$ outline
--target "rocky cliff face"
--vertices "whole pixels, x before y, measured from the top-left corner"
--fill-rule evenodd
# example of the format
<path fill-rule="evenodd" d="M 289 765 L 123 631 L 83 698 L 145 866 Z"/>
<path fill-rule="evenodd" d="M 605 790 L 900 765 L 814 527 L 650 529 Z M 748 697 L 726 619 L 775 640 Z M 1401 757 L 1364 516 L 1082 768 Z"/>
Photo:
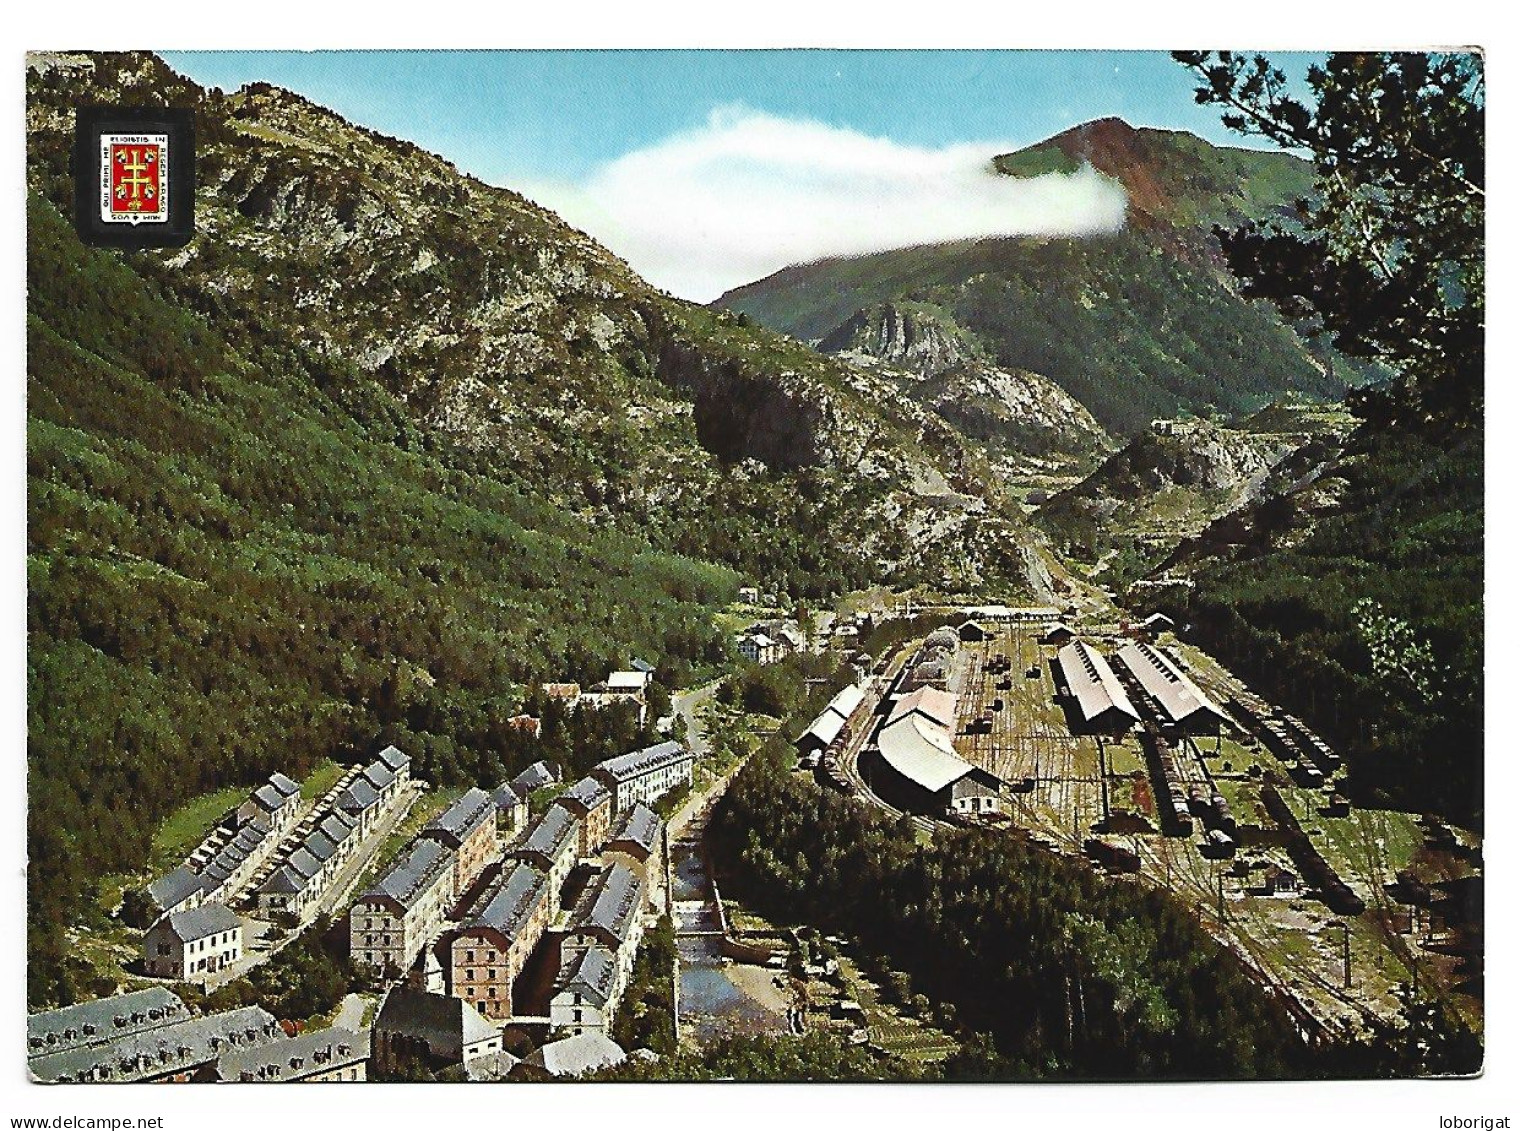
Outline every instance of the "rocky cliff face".
<path fill-rule="evenodd" d="M 819 341 L 818 349 L 824 353 L 845 355 L 860 354 L 875 358 L 892 366 L 924 376 L 931 376 L 979 358 L 979 351 L 954 326 L 922 310 L 889 302 L 867 309 L 860 310 Z"/>
<path fill-rule="evenodd" d="M 928 305 L 886 303 L 858 311 L 817 343 L 818 350 L 840 357 L 860 369 L 892 378 L 901 389 L 967 436 L 983 441 L 1008 474 L 1028 475 L 1032 464 L 1050 460 L 1087 469 L 1099 454 L 1111 448 L 1112 442 L 1087 409 L 1053 382 L 1033 372 L 999 367 L 986 360 L 980 347 L 946 313 Z"/>
<path fill-rule="evenodd" d="M 942 522 L 945 496 L 924 484 L 954 483 L 953 493 L 980 501 L 961 512 L 963 523 L 991 523 L 1007 536 L 997 484 L 958 434 L 896 387 L 724 314 L 683 303 L 651 288 L 607 249 L 516 193 L 483 184 L 414 145 L 365 130 L 295 94 L 260 83 L 229 93 L 199 88 L 149 54 L 33 55 L 28 68 L 28 174 L 32 189 L 69 211 L 68 146 L 75 104 L 116 99 L 193 107 L 198 131 L 197 237 L 183 249 L 135 256 L 137 268 L 245 346 L 299 353 L 339 385 L 373 378 L 402 400 L 422 431 L 471 449 L 488 465 L 557 505 L 681 537 L 724 484 L 751 497 L 757 514 L 767 496 L 804 500 L 821 526 L 836 525 L 851 553 L 877 554 L 882 571 L 916 570 L 916 550 L 882 534 L 881 525 L 925 509 Z M 804 471 L 823 485 L 815 502 L 787 482 Z M 972 560 L 958 571 L 975 577 L 982 563 Z"/>
<path fill-rule="evenodd" d="M 1161 421 L 1110 457 L 1080 483 L 1049 500 L 1039 511 L 1039 524 L 1088 555 L 1128 540 L 1167 549 L 1199 534 L 1210 522 L 1246 507 L 1300 475 L 1311 474 L 1327 444 L 1332 450 L 1346 423 L 1337 415 L 1304 416 L 1294 430 L 1258 431 L 1228 428 L 1202 421 Z"/>

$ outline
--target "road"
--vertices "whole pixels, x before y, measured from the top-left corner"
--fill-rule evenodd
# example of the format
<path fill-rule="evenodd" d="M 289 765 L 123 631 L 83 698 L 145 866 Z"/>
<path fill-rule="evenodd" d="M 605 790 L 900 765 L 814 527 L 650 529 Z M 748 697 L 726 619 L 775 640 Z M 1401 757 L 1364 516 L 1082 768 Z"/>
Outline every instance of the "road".
<path fill-rule="evenodd" d="M 699 711 L 710 702 L 721 681 L 715 681 L 697 688 L 677 692 L 672 695 L 673 712 L 683 719 L 686 725 L 687 744 L 699 758 L 710 753 L 710 742 L 699 722 Z"/>
<path fill-rule="evenodd" d="M 701 758 L 711 753 L 711 743 L 700 721 L 700 710 L 711 701 L 719 684 L 715 681 L 702 687 L 673 694 L 673 710 L 685 720 L 687 728 L 687 745 Z M 733 779 L 746 762 L 747 758 L 741 760 L 699 793 L 693 793 L 667 823 L 668 836 L 673 841 L 682 835 L 687 826 L 700 814 L 706 814 L 726 790 Z"/>
<path fill-rule="evenodd" d="M 346 1029 L 356 1033 L 365 1032 L 361 1027 L 368 999 L 358 993 L 350 993 L 344 997 L 333 1022 L 333 1027 Z"/>

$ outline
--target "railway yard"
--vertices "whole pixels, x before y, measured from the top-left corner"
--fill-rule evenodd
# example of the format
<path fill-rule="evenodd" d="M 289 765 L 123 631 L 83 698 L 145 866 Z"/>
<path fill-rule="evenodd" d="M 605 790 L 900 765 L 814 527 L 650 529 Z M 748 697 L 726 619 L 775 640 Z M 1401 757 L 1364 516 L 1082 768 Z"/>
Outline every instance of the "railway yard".
<path fill-rule="evenodd" d="M 1188 733 L 1172 724 L 1121 663 L 1112 664 L 1139 716 L 1139 725 L 1089 734 L 1062 679 L 1055 642 L 1045 642 L 1048 625 L 1002 622 L 962 640 L 946 658 L 944 688 L 956 696 L 955 753 L 998 781 L 999 812 L 976 819 L 1065 854 L 1082 855 L 1121 881 L 1162 885 L 1191 907 L 1208 930 L 1237 952 L 1311 1037 L 1336 1030 L 1359 1032 L 1398 1012 L 1402 984 L 1441 990 L 1474 1025 L 1481 1025 L 1481 942 L 1473 895 L 1482 868 L 1478 837 L 1417 814 L 1353 807 L 1342 794 L 1345 767 L 1329 745 L 1281 707 L 1264 701 L 1207 654 L 1166 634 L 1156 646 L 1219 710 L 1217 733 Z M 895 806 L 867 786 L 877 718 L 857 724 L 823 765 L 836 788 L 849 788 L 886 809 Z M 884 706 L 902 686 L 920 642 L 914 642 L 880 670 L 866 701 Z M 1127 640 L 1116 624 L 1078 630 L 1085 645 L 1110 659 Z M 945 815 L 919 811 L 914 817 L 925 836 L 948 824 Z"/>

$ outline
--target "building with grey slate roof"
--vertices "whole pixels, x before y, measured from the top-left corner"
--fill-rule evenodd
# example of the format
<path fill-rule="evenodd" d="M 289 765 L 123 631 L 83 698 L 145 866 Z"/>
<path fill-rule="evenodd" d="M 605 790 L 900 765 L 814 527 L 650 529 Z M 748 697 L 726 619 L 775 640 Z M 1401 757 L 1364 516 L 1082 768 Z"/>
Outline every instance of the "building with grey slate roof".
<path fill-rule="evenodd" d="M 384 811 L 379 794 L 362 775 L 356 775 L 349 782 L 334 804 L 334 809 L 353 821 L 362 836 L 367 835 L 379 821 Z"/>
<path fill-rule="evenodd" d="M 562 955 L 599 942 L 613 950 L 632 949 L 642 932 L 643 881 L 635 871 L 618 862 L 606 867 L 587 885 L 574 905 L 565 937 Z"/>
<path fill-rule="evenodd" d="M 178 996 L 165 987 L 152 987 L 135 992 L 76 1003 L 72 1005 L 30 1015 L 27 1019 L 28 1059 L 104 1043 L 146 1030 L 175 1023 L 190 1018 L 189 1010 Z"/>
<path fill-rule="evenodd" d="M 261 816 L 271 828 L 277 834 L 293 824 L 299 812 L 301 799 L 299 786 L 286 776 L 276 773 L 270 780 L 253 791 L 249 797 L 237 810 L 238 825 Z"/>
<path fill-rule="evenodd" d="M 558 892 L 579 857 L 579 820 L 566 808 L 556 805 L 550 807 L 530 829 L 526 838 L 513 852 L 513 856 L 536 867 L 547 875 L 551 889 Z"/>
<path fill-rule="evenodd" d="M 158 915 L 191 909 L 205 902 L 232 903 L 276 848 L 283 832 L 292 824 L 299 810 L 300 786 L 284 775 L 277 772 L 237 807 L 227 813 L 188 856 L 182 865 L 151 882 L 143 892 Z"/>
<path fill-rule="evenodd" d="M 309 879 L 289 866 L 280 866 L 258 887 L 257 898 L 259 911 L 269 915 L 284 913 L 299 915 L 310 899 L 306 894 L 311 887 Z"/>
<path fill-rule="evenodd" d="M 380 970 L 404 971 L 428 942 L 441 930 L 448 905 L 453 898 L 454 852 L 434 839 L 416 839 L 393 866 L 370 888 L 361 895 L 350 910 L 350 952 L 353 959 Z"/>
<path fill-rule="evenodd" d="M 592 775 L 604 783 L 614 796 L 614 812 L 621 813 L 640 800 L 652 806 L 657 799 L 673 789 L 690 784 L 695 755 L 681 743 L 671 740 L 603 761 L 592 770 Z"/>
<path fill-rule="evenodd" d="M 480 912 L 460 928 L 450 945 L 451 985 L 453 994 L 485 1016 L 498 1020 L 512 1016 L 513 1007 L 512 987 L 549 924 L 556 907 L 555 894 L 544 873 L 524 862 L 507 865 L 499 882 Z"/>
<path fill-rule="evenodd" d="M 343 1028 L 328 1028 L 309 1031 L 265 1044 L 234 1048 L 193 1074 L 197 1082 L 255 1083 L 352 1082 L 365 1080 L 369 1051 L 369 1037 Z"/>
<path fill-rule="evenodd" d="M 585 951 L 598 947 L 606 949 L 612 957 L 614 970 L 611 996 L 615 1002 L 628 982 L 644 929 L 645 885 L 643 876 L 623 864 L 614 862 L 605 867 L 583 891 L 572 910 L 560 947 L 560 970 L 574 969 Z"/>
<path fill-rule="evenodd" d="M 282 796 L 289 797 L 299 795 L 301 786 L 292 779 L 277 771 L 270 776 L 269 782 Z"/>
<path fill-rule="evenodd" d="M 619 977 L 617 961 L 613 953 L 603 946 L 592 946 L 580 952 L 568 968 L 563 969 L 556 983 L 550 1002 L 550 1028 L 573 1035 L 588 1032 L 604 1033 L 609 1030 L 626 986 Z"/>
<path fill-rule="evenodd" d="M 204 881 L 202 877 L 184 864 L 154 880 L 147 888 L 147 894 L 153 906 L 162 913 L 191 909 L 201 903 L 204 893 Z"/>
<path fill-rule="evenodd" d="M 514 837 L 526 827 L 528 813 L 527 799 L 522 796 L 509 784 L 503 784 L 493 791 L 492 796 L 497 809 L 498 834 L 503 837 Z"/>
<path fill-rule="evenodd" d="M 320 862 L 324 864 L 335 856 L 338 851 L 338 845 L 325 835 L 319 828 L 315 828 L 302 840 L 302 847 Z"/>
<path fill-rule="evenodd" d="M 403 782 L 409 780 L 410 774 L 410 757 L 393 745 L 388 745 L 376 755 L 377 760 L 383 763 Z"/>
<path fill-rule="evenodd" d="M 329 812 L 316 826 L 327 838 L 340 847 L 346 856 L 357 844 L 356 824 L 341 812 Z"/>
<path fill-rule="evenodd" d="M 257 1047 L 283 1039 L 285 1034 L 273 1017 L 261 1007 L 251 1006 L 221 1013 L 180 1019 L 171 1023 L 138 1029 L 104 1042 L 31 1058 L 27 1070 L 40 1082 L 74 1083 L 103 1082 L 119 1083 L 190 1079 L 193 1073 L 232 1051 Z"/>
<path fill-rule="evenodd" d="M 622 1047 L 601 1033 L 587 1032 L 545 1044 L 528 1056 L 523 1063 L 540 1068 L 555 1078 L 573 1078 L 621 1063 L 627 1057 Z"/>
<path fill-rule="evenodd" d="M 375 790 L 383 800 L 387 800 L 393 791 L 396 780 L 395 772 L 383 763 L 377 760 L 364 768 L 361 775 Z"/>
<path fill-rule="evenodd" d="M 664 851 L 664 823 L 657 813 L 639 801 L 623 814 L 616 823 L 602 855 L 605 864 L 620 863 L 641 876 L 645 882 L 646 901 L 654 899 L 655 881 L 663 869 Z"/>
<path fill-rule="evenodd" d="M 379 1071 L 390 1072 L 405 1062 L 418 1058 L 436 1067 L 461 1065 L 467 1069 L 472 1064 L 503 1052 L 501 1031 L 457 998 L 396 986 L 389 991 L 377 1014 L 371 1034 L 372 1061 Z"/>
<path fill-rule="evenodd" d="M 610 832 L 613 815 L 613 799 L 611 793 L 602 782 L 593 777 L 588 776 L 579 780 L 568 790 L 555 799 L 554 804 L 565 807 L 580 820 L 580 854 L 584 857 L 594 855 L 606 841 Z"/>
<path fill-rule="evenodd" d="M 496 805 L 490 794 L 480 788 L 471 788 L 422 830 L 420 836 L 436 840 L 453 851 L 455 862 L 454 894 L 461 894 L 471 885 L 484 867 L 497 855 L 499 848 L 496 819 Z"/>
<path fill-rule="evenodd" d="M 558 775 L 550 764 L 544 761 L 539 761 L 528 767 L 511 780 L 509 784 L 520 797 L 526 799 L 533 793 L 556 783 L 559 779 Z"/>
<path fill-rule="evenodd" d="M 243 924 L 241 919 L 222 903 L 208 903 L 189 910 L 167 914 L 154 923 L 143 935 L 143 949 L 145 968 L 149 976 L 193 982 L 201 982 L 236 962 L 243 954 Z"/>

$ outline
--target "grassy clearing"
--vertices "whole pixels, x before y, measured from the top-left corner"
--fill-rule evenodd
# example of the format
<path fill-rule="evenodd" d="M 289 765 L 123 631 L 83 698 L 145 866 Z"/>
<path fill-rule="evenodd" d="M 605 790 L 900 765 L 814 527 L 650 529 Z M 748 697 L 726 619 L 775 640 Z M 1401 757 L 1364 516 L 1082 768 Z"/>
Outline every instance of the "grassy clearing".
<path fill-rule="evenodd" d="M 1105 744 L 1111 776 L 1126 777 L 1136 772 L 1145 772 L 1146 768 L 1137 740 L 1120 744 L 1111 743 Z"/>
<path fill-rule="evenodd" d="M 1247 773 L 1251 766 L 1260 764 L 1266 769 L 1279 769 L 1279 762 L 1259 747 L 1253 750 L 1230 738 L 1219 739 L 1217 755 L 1214 738 L 1198 738 L 1197 746 L 1212 774 Z"/>
<path fill-rule="evenodd" d="M 155 874 L 172 867 L 182 860 L 189 852 L 210 830 L 219 818 L 247 797 L 248 789 L 242 786 L 233 786 L 194 798 L 172 813 L 163 823 L 154 835 L 150 857 L 150 870 Z"/>
<path fill-rule="evenodd" d="M 328 759 L 320 763 L 302 784 L 301 795 L 304 800 L 314 800 L 320 797 L 333 787 L 346 771 L 346 767 Z"/>

